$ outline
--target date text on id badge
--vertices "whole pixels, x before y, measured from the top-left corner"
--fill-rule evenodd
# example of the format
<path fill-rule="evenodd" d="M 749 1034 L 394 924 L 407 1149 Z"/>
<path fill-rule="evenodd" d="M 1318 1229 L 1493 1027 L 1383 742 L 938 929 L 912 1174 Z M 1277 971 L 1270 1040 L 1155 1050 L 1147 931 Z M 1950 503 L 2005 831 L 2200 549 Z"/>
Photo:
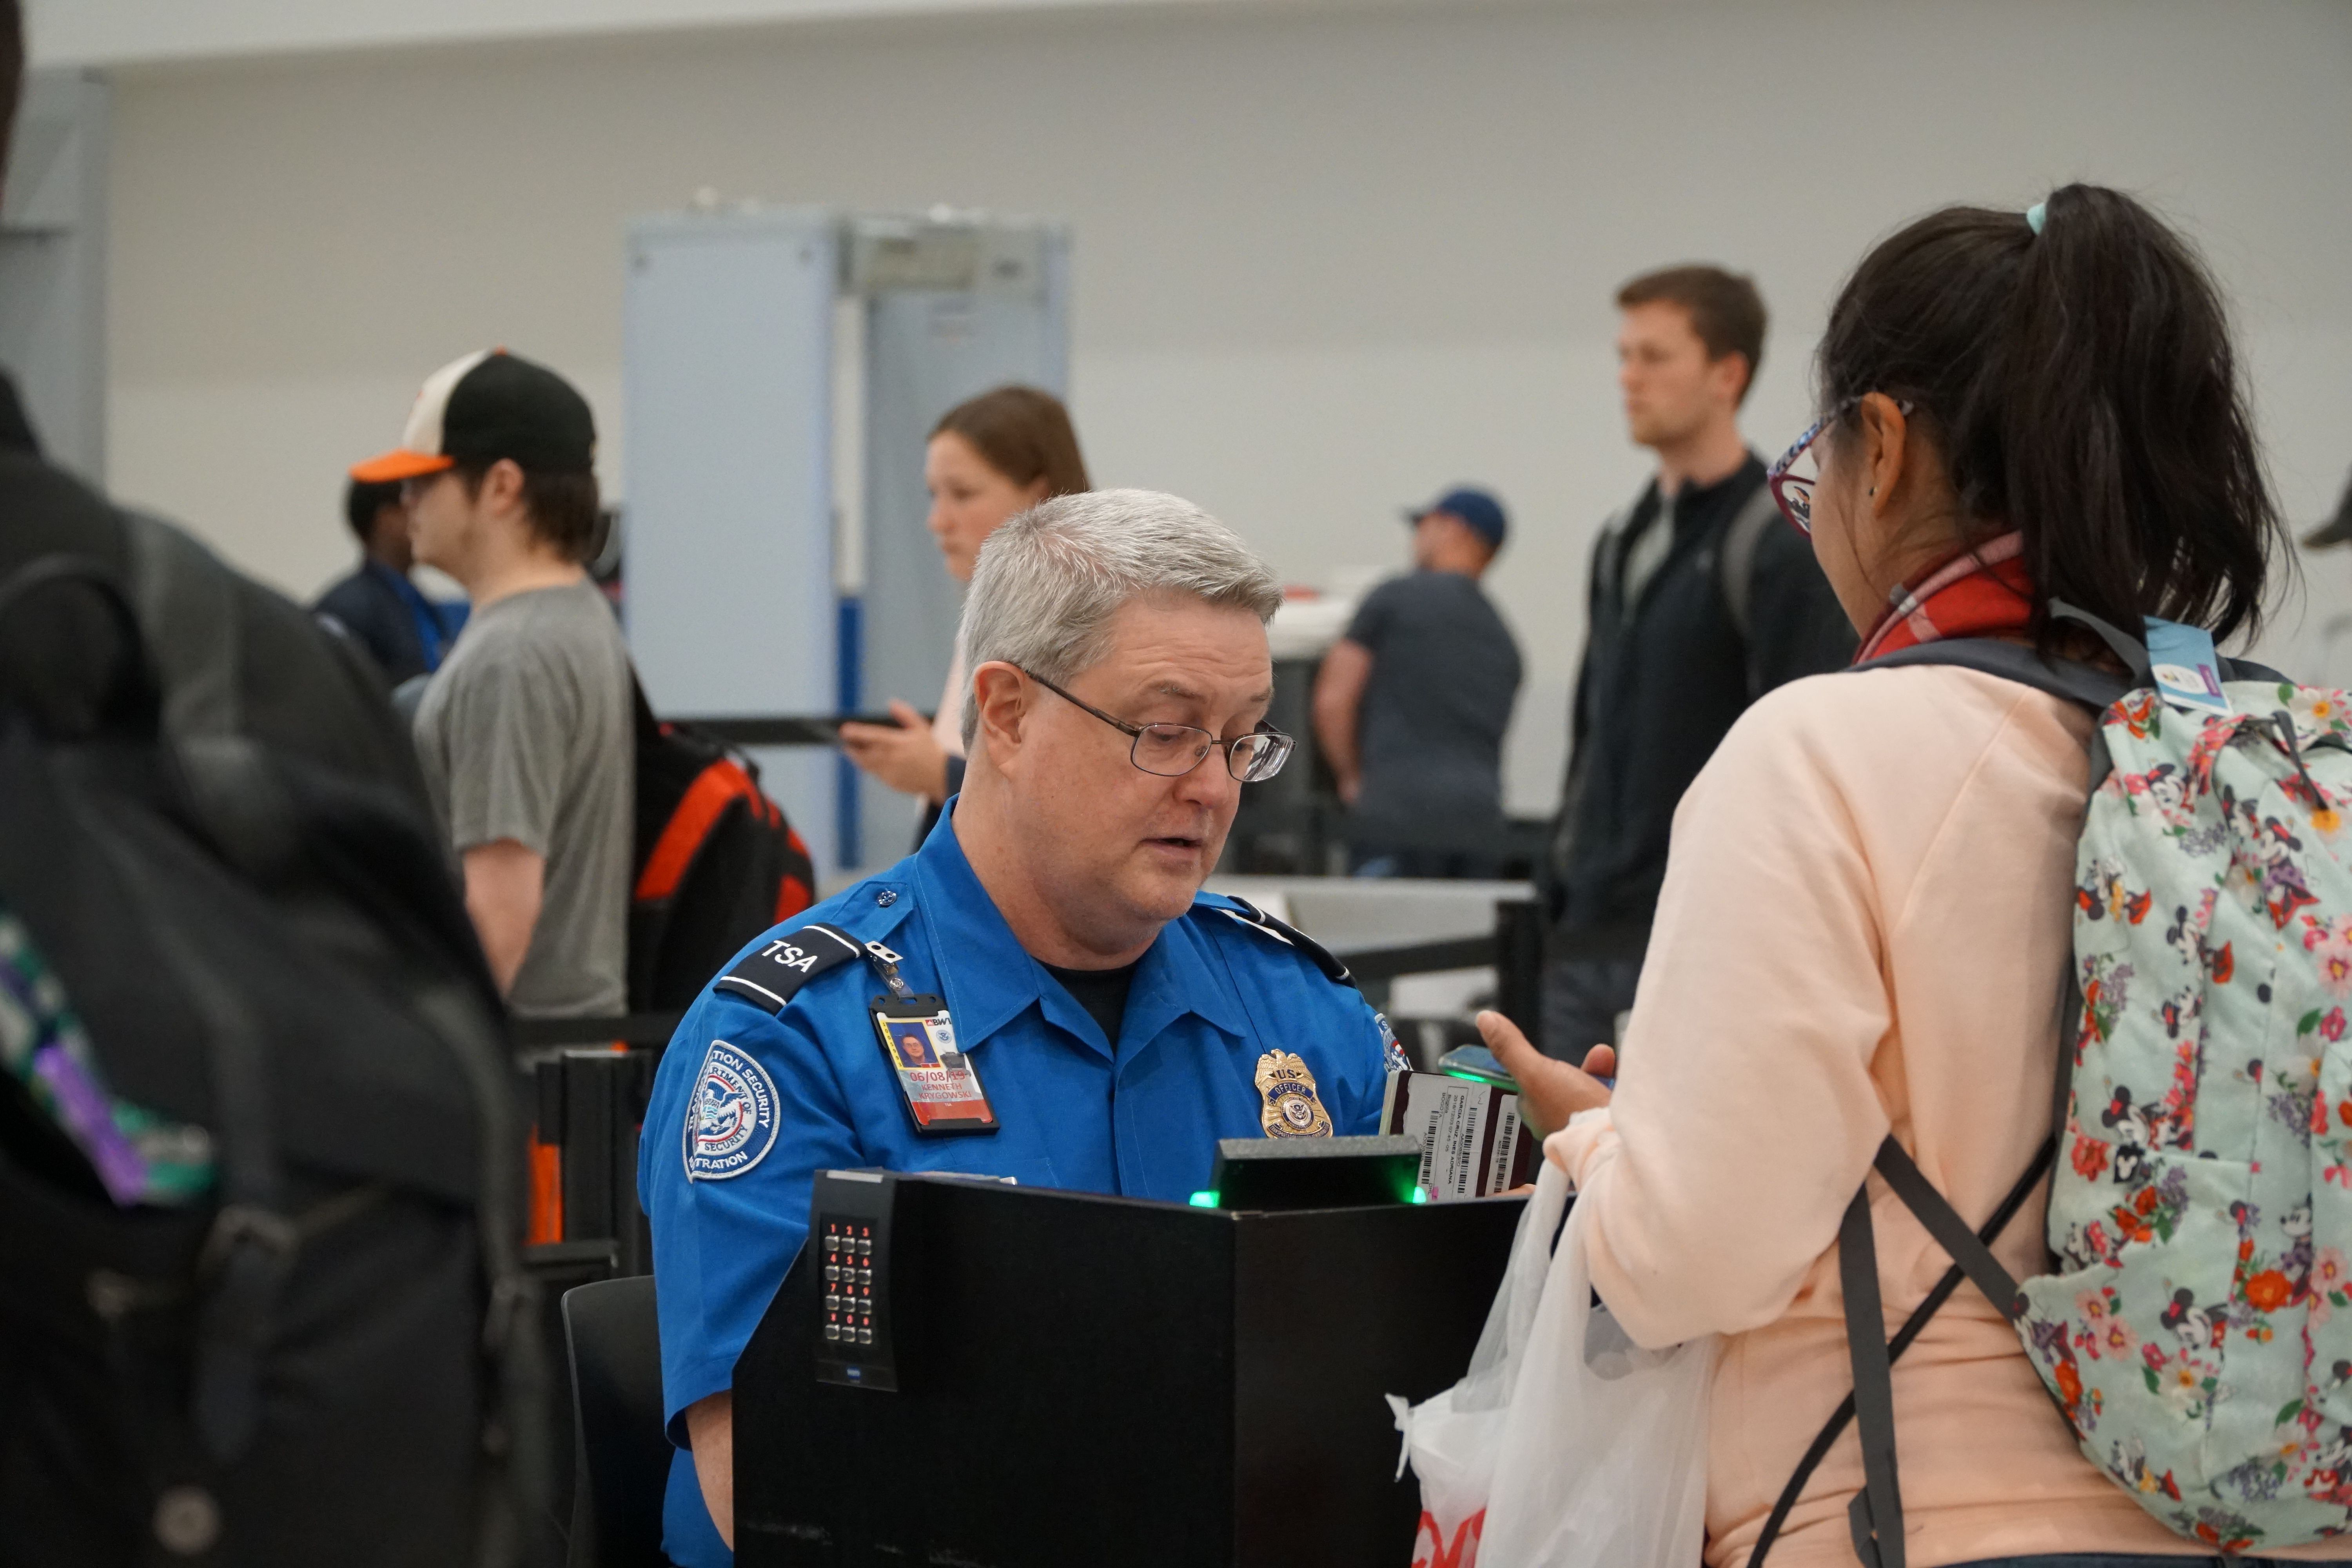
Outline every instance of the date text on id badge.
<path fill-rule="evenodd" d="M 917 1132 L 925 1135 L 993 1133 L 1000 1126 L 972 1063 L 958 1047 L 952 1023 L 943 998 L 919 995 L 898 1000 L 877 996 L 868 1004 L 882 1050 L 893 1070 L 904 1105 Z"/>

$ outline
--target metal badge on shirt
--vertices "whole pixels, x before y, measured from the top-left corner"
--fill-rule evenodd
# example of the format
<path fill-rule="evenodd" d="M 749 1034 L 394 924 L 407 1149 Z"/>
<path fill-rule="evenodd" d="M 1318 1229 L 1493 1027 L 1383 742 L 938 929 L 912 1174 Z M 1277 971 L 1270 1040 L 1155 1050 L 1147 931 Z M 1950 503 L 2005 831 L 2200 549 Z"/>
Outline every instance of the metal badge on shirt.
<path fill-rule="evenodd" d="M 871 998 L 869 1007 L 883 1053 L 891 1068 L 914 1130 L 921 1135 L 993 1133 L 1000 1126 L 971 1059 L 958 1049 L 951 1017 L 942 997 L 913 994 L 897 973 L 900 956 L 875 942 L 864 944 L 870 962 L 893 994 Z"/>
<path fill-rule="evenodd" d="M 1277 1049 L 1263 1055 L 1257 1066 L 1255 1081 L 1261 1095 L 1261 1125 L 1267 1137 L 1333 1137 L 1332 1123 L 1318 1095 L 1316 1083 L 1302 1057 Z"/>

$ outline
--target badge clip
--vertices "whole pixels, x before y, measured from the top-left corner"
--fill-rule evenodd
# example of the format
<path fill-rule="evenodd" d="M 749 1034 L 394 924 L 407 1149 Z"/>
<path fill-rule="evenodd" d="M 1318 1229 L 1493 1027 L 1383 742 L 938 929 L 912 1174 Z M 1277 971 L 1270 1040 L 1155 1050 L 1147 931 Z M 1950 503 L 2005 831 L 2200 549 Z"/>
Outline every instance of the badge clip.
<path fill-rule="evenodd" d="M 895 999 L 903 1002 L 913 1000 L 913 994 L 899 974 L 898 966 L 904 962 L 903 957 L 878 942 L 869 942 L 864 944 L 871 964 Z"/>

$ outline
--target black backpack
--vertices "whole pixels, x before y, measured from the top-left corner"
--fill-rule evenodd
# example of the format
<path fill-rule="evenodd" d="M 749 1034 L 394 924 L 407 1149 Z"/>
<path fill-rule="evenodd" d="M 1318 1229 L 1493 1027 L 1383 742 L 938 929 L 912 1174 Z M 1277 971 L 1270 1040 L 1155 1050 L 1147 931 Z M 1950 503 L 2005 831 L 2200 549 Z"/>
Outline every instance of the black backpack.
<path fill-rule="evenodd" d="M 0 895 L 62 983 L 117 1096 L 209 1132 L 215 1180 L 203 1201 L 186 1207 L 116 1207 L 82 1156 L 5 1071 L 0 1089 L 0 1564 L 447 1565 L 516 1562 L 544 1515 L 547 1465 L 531 1291 L 520 1268 L 521 1139 L 499 1007 L 437 837 L 409 792 L 254 739 L 238 709 L 258 678 L 238 660 L 239 601 L 254 592 L 184 534 L 128 518 L 129 578 L 94 559 L 47 556 L 0 585 L 0 619 L 41 597 L 106 606 L 130 650 L 131 690 L 87 706 L 103 720 L 77 733 L 41 724 L 26 703 L 0 701 Z"/>
<path fill-rule="evenodd" d="M 756 764 L 727 744 L 688 725 L 658 721 L 633 678 L 635 721 L 635 838 L 628 948 L 628 997 L 632 1011 L 685 1008 L 745 943 L 814 903 L 814 873 L 807 849 L 775 802 L 761 791 Z"/>

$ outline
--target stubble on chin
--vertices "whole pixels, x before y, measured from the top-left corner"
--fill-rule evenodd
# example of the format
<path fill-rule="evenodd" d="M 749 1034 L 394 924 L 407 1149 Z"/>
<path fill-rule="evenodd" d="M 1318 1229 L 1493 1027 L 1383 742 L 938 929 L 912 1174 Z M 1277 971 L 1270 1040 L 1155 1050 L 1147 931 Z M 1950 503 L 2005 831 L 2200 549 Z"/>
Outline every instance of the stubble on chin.
<path fill-rule="evenodd" d="M 1180 872 L 1145 863 L 1132 867 L 1132 875 L 1121 879 L 1125 900 L 1139 914 L 1163 921 L 1181 917 L 1191 907 L 1214 866 L 1215 856 L 1204 847 L 1192 866 Z M 1151 853 L 1145 848 L 1140 856 Z"/>

